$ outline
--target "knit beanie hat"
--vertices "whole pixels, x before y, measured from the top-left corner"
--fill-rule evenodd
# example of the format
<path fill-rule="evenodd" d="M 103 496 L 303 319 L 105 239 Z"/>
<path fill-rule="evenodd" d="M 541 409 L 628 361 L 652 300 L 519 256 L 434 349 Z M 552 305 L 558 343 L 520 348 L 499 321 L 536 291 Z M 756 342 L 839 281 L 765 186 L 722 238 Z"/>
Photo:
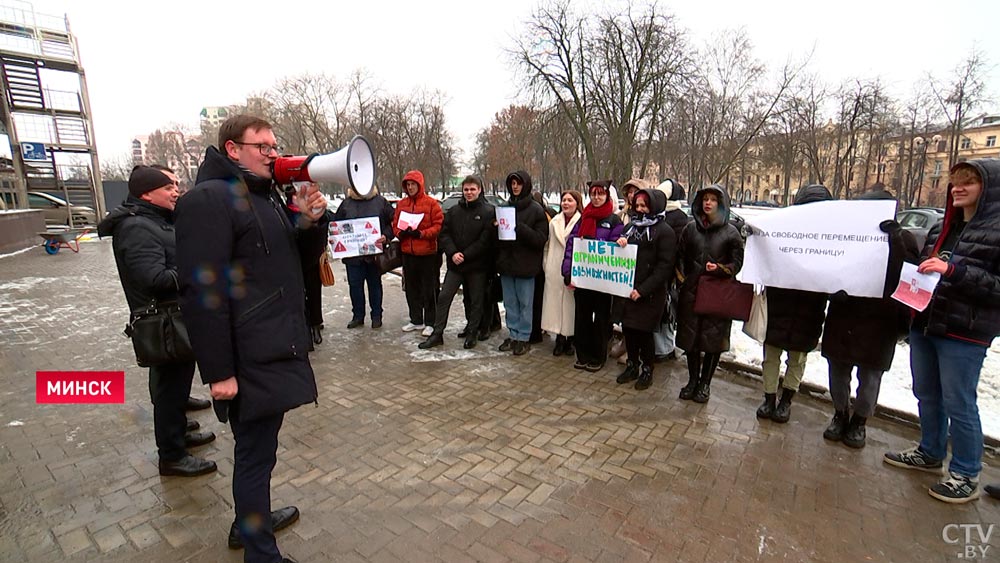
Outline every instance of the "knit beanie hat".
<path fill-rule="evenodd" d="M 148 192 L 162 187 L 171 184 L 172 180 L 161 171 L 155 168 L 149 166 L 137 165 L 132 171 L 128 183 L 129 194 L 137 198 Z"/>

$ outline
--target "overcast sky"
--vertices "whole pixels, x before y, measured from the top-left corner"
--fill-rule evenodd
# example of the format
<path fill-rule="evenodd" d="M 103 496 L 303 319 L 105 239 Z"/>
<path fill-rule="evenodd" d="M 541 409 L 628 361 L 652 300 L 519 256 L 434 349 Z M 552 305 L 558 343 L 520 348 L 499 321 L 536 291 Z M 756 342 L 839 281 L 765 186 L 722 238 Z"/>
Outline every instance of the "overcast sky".
<path fill-rule="evenodd" d="M 539 0 L 393 2 L 384 0 L 312 2 L 170 0 L 124 1 L 39 0 L 32 3 L 37 13 L 67 15 L 78 42 L 87 77 L 99 151 L 103 158 L 127 153 L 131 138 L 176 122 L 196 126 L 201 107 L 239 103 L 250 93 L 266 89 L 282 76 L 324 72 L 345 78 L 356 68 L 365 67 L 389 93 L 406 93 L 418 87 L 444 90 L 449 100 L 446 109 L 449 125 L 463 149 L 470 150 L 476 132 L 489 124 L 493 114 L 517 99 L 518 89 L 503 53 Z M 691 35 L 693 44 L 702 45 L 721 29 L 745 27 L 755 46 L 755 54 L 772 68 L 779 68 L 788 57 L 800 57 L 815 47 L 810 69 L 829 81 L 880 76 L 898 97 L 908 95 L 913 83 L 931 72 L 944 76 L 977 45 L 995 65 L 990 75 L 991 93 L 1000 97 L 1000 50 L 987 22 L 1000 22 L 1000 2 L 994 0 L 916 1 L 842 0 L 831 2 L 717 0 L 660 2 Z M 581 9 L 595 3 L 580 1 Z"/>

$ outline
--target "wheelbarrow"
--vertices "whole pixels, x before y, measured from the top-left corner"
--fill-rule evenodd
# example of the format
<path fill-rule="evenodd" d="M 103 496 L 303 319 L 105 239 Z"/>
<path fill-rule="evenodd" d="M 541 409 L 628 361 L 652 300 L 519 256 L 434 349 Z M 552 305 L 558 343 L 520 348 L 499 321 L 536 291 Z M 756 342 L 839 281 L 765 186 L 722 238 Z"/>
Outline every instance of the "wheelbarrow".
<path fill-rule="evenodd" d="M 38 233 L 44 240 L 42 244 L 47 254 L 54 255 L 62 248 L 67 248 L 71 250 L 75 253 L 79 253 L 79 241 L 92 230 L 87 228 L 85 229 L 70 229 L 61 231 Z"/>

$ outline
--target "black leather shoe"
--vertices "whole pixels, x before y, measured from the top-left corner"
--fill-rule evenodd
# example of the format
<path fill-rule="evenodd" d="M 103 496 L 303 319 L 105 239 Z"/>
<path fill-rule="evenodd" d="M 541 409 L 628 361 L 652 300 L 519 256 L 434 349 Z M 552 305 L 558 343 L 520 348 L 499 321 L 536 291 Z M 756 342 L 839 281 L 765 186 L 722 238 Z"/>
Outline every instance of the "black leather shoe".
<path fill-rule="evenodd" d="M 443 337 L 441 334 L 433 333 L 426 340 L 418 345 L 418 349 L 429 349 L 434 347 L 443 345 Z"/>
<path fill-rule="evenodd" d="M 277 532 L 289 526 L 298 520 L 299 516 L 299 512 L 297 508 L 293 506 L 285 507 L 271 512 L 272 526 L 273 532 Z M 228 547 L 231 549 L 242 549 L 243 545 L 241 540 L 236 522 L 234 521 L 231 528 L 228 539 Z"/>
<path fill-rule="evenodd" d="M 484 341 L 488 340 L 490 336 L 490 332 L 487 330 L 483 331 L 481 331 L 478 336 L 478 341 Z"/>
<path fill-rule="evenodd" d="M 513 346 L 513 340 L 507 337 L 501 344 L 498 348 L 498 350 L 504 352 L 511 351 Z"/>
<path fill-rule="evenodd" d="M 469 334 L 469 329 L 468 325 L 460 331 L 457 335 L 460 338 L 466 338 Z"/>
<path fill-rule="evenodd" d="M 186 411 L 194 411 L 207 409 L 211 407 L 211 401 L 194 397 L 189 397 L 186 404 Z"/>
<path fill-rule="evenodd" d="M 379 329 L 383 326 L 382 320 L 381 318 L 373 318 L 372 323 L 372 329 Z"/>
<path fill-rule="evenodd" d="M 200 429 L 200 423 L 195 420 L 187 420 L 186 426 L 185 428 L 185 432 L 191 432 Z"/>
<path fill-rule="evenodd" d="M 472 335 L 466 335 L 463 346 L 464 349 L 470 349 L 476 346 L 478 341 L 474 334 Z"/>
<path fill-rule="evenodd" d="M 347 325 L 346 329 L 352 329 L 360 327 L 364 325 L 364 320 L 362 319 L 352 319 Z"/>
<path fill-rule="evenodd" d="M 185 447 L 190 448 L 201 446 L 213 442 L 216 438 L 215 433 L 208 431 L 210 432 L 193 432 L 185 434 Z"/>
<path fill-rule="evenodd" d="M 512 351 L 514 355 L 518 356 L 526 354 L 530 349 L 530 343 L 526 341 L 515 341 L 513 345 Z"/>
<path fill-rule="evenodd" d="M 186 455 L 177 461 L 167 462 L 161 460 L 159 463 L 159 474 L 162 476 L 172 476 L 191 477 L 203 475 L 216 471 L 217 467 L 215 462 L 207 460 L 190 455 Z"/>

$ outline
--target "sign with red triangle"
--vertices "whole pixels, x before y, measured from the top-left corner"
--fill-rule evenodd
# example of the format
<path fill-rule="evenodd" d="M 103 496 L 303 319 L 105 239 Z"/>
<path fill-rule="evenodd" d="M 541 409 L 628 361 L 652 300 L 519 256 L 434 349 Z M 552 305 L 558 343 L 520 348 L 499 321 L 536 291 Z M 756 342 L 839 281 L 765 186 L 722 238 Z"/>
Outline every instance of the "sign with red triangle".
<path fill-rule="evenodd" d="M 338 240 L 337 244 L 334 249 L 334 252 L 346 252 L 347 250 L 346 246 L 341 242 L 339 241 Z"/>

